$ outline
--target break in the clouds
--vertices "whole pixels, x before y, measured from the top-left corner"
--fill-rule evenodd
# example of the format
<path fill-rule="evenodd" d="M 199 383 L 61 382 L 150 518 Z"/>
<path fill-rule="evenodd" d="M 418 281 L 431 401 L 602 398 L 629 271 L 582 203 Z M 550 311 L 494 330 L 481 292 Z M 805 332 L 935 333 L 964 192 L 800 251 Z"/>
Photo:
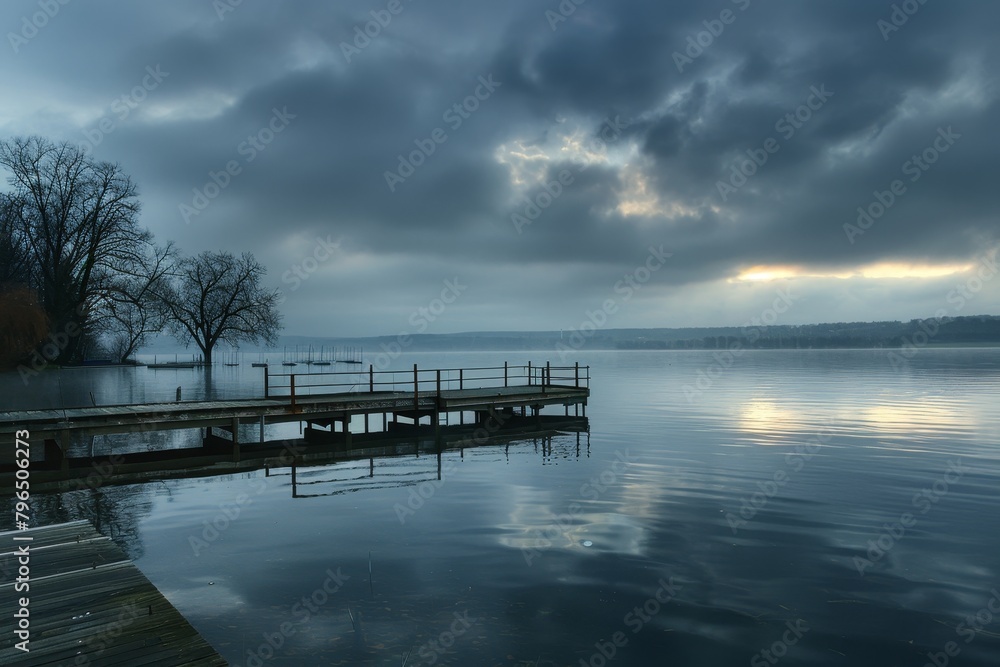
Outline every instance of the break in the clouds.
<path fill-rule="evenodd" d="M 283 290 L 286 332 L 319 335 L 385 334 L 409 329 L 416 320 L 429 331 L 574 328 L 610 299 L 617 305 L 608 327 L 740 324 L 763 311 L 783 288 L 797 296 L 782 322 L 911 318 L 951 309 L 947 294 L 976 277 L 980 263 L 1000 242 L 996 188 L 998 47 L 995 35 L 1000 5 L 969 0 L 816 0 L 727 0 L 657 3 L 634 0 L 512 0 L 508 2 L 184 0 L 171 3 L 49 0 L 9 0 L 2 5 L 0 136 L 35 134 L 82 144 L 100 158 L 120 162 L 141 184 L 144 225 L 189 253 L 221 248 L 253 252 L 269 269 L 269 281 Z M 987 280 L 959 314 L 998 312 L 1000 286 Z M 411 316 L 444 295 L 452 302 L 432 319 Z"/>

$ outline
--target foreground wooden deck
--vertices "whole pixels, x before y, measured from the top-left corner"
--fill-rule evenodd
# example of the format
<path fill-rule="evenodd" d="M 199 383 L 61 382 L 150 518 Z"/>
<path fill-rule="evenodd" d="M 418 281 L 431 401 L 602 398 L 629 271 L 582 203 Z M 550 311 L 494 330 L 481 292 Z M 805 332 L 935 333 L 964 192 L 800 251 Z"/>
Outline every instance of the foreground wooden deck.
<path fill-rule="evenodd" d="M 0 559 L 17 564 L 13 552 L 28 544 L 30 556 L 30 591 L 14 592 L 18 567 L 4 569 L 0 581 L 0 616 L 13 620 L 19 597 L 29 597 L 30 625 L 29 653 L 14 647 L 20 640 L 13 632 L 13 624 L 2 624 L 12 629 L 0 635 L 0 665 L 41 667 L 63 665 L 149 666 L 227 666 L 226 662 L 194 629 L 109 538 L 101 536 L 87 520 L 25 530 L 0 533 Z M 15 537 L 32 537 L 31 541 L 14 541 Z"/>

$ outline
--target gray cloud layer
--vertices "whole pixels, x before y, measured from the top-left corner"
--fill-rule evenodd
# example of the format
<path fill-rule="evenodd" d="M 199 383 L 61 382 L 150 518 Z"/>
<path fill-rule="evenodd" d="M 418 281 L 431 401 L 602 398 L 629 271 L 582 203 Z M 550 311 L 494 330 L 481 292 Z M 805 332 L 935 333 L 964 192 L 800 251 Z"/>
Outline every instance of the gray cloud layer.
<path fill-rule="evenodd" d="M 995 31 L 1000 5 L 960 0 L 898 3 L 917 11 L 891 32 L 892 3 L 850 0 L 808 2 L 747 0 L 665 3 L 625 1 L 464 3 L 403 0 L 370 44 L 346 57 L 343 44 L 391 2 L 269 2 L 246 0 L 219 15 L 226 0 L 190 0 L 170 3 L 73 2 L 61 7 L 31 39 L 8 38 L 0 63 L 8 89 L 0 108 L 0 136 L 34 133 L 91 144 L 99 157 L 120 162 L 142 185 L 145 225 L 189 252 L 221 247 L 252 251 L 270 268 L 273 285 L 285 288 L 288 333 L 373 335 L 407 328 L 407 315 L 439 294 L 444 280 L 458 275 L 470 287 L 431 330 L 564 328 L 579 325 L 586 310 L 615 295 L 614 284 L 645 261 L 649 246 L 663 246 L 674 255 L 615 317 L 612 326 L 739 324 L 765 307 L 779 287 L 789 285 L 803 297 L 786 322 L 926 316 L 943 306 L 948 289 L 963 277 L 883 279 L 809 277 L 754 284 L 727 281 L 758 265 L 796 265 L 809 275 L 845 274 L 867 265 L 889 262 L 926 265 L 969 263 L 999 241 L 992 173 L 998 140 Z M 850 242 L 844 228 L 897 178 L 907 190 L 866 233 Z M 519 234 L 510 217 L 566 170 L 574 181 Z M 232 160 L 240 172 L 188 224 L 181 210 Z M 903 164 L 928 148 L 947 127 L 960 137 L 913 183 Z M 25 23 L 47 3 L 16 0 L 0 8 L 0 27 L 23 38 Z M 416 140 L 435 145 L 423 164 L 391 192 L 384 175 L 417 147 Z M 285 272 L 318 254 L 317 238 L 333 240 L 340 248 L 295 288 Z M 586 169 L 579 148 L 600 136 L 605 119 L 628 125 Z M 749 149 L 768 158 L 740 188 L 719 193 Z M 999 292 L 992 284 L 966 314 L 997 310 Z M 446 110 L 477 92 L 486 97 L 467 118 Z M 135 96 L 134 91 L 157 65 L 167 75 Z M 801 110 L 815 89 L 833 93 L 807 113 Z M 487 96 L 479 81 L 490 76 L 501 85 Z M 443 144 L 430 139 L 439 127 L 448 138 Z"/>

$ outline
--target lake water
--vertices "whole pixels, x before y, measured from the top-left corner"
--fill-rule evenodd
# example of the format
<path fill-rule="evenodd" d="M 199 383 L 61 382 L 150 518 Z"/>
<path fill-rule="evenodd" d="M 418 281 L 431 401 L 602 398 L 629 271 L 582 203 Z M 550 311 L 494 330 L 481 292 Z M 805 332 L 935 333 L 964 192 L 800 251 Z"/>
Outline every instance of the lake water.
<path fill-rule="evenodd" d="M 91 516 L 130 552 L 139 567 L 231 665 L 401 665 L 467 666 L 690 665 L 1000 665 L 1000 349 L 923 349 L 901 367 L 884 351 L 753 351 L 728 361 L 707 352 L 580 352 L 578 360 L 591 366 L 590 436 L 555 436 L 549 446 L 531 440 L 442 454 L 440 483 L 435 456 L 376 460 L 372 478 L 366 460 L 300 471 L 299 498 L 293 498 L 286 470 L 122 486 L 33 497 L 40 524 Z M 261 371 L 218 367 L 208 385 L 198 370 L 96 369 L 47 374 L 24 389 L 16 376 L 5 376 L 4 405 L 50 400 L 106 403 L 173 398 L 176 385 L 190 398 L 258 393 Z M 411 354 L 397 360 L 397 367 L 475 366 L 546 361 L 520 353 Z M 4 498 L 0 528 L 10 529 L 13 514 Z"/>

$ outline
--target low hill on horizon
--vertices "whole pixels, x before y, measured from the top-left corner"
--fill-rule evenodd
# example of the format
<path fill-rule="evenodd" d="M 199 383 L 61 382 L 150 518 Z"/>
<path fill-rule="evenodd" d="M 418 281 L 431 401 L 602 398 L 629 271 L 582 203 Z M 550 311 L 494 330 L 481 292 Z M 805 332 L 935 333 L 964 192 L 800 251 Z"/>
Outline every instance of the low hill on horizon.
<path fill-rule="evenodd" d="M 833 323 L 734 327 L 634 328 L 549 331 L 494 331 L 407 335 L 405 331 L 395 335 L 366 337 L 331 337 L 284 335 L 273 350 L 306 353 L 311 346 L 317 356 L 323 347 L 329 355 L 333 348 L 361 348 L 368 354 L 398 345 L 405 351 L 510 351 L 604 349 L 724 349 L 736 345 L 752 349 L 896 348 L 907 346 L 1000 346 L 1000 316 L 977 315 L 951 318 L 898 321 Z M 177 351 L 181 347 L 169 337 L 160 337 L 155 343 L 142 350 L 143 354 Z M 242 352 L 257 352 L 265 348 L 242 348 Z M 227 351 L 227 346 L 221 345 L 218 351 Z"/>

